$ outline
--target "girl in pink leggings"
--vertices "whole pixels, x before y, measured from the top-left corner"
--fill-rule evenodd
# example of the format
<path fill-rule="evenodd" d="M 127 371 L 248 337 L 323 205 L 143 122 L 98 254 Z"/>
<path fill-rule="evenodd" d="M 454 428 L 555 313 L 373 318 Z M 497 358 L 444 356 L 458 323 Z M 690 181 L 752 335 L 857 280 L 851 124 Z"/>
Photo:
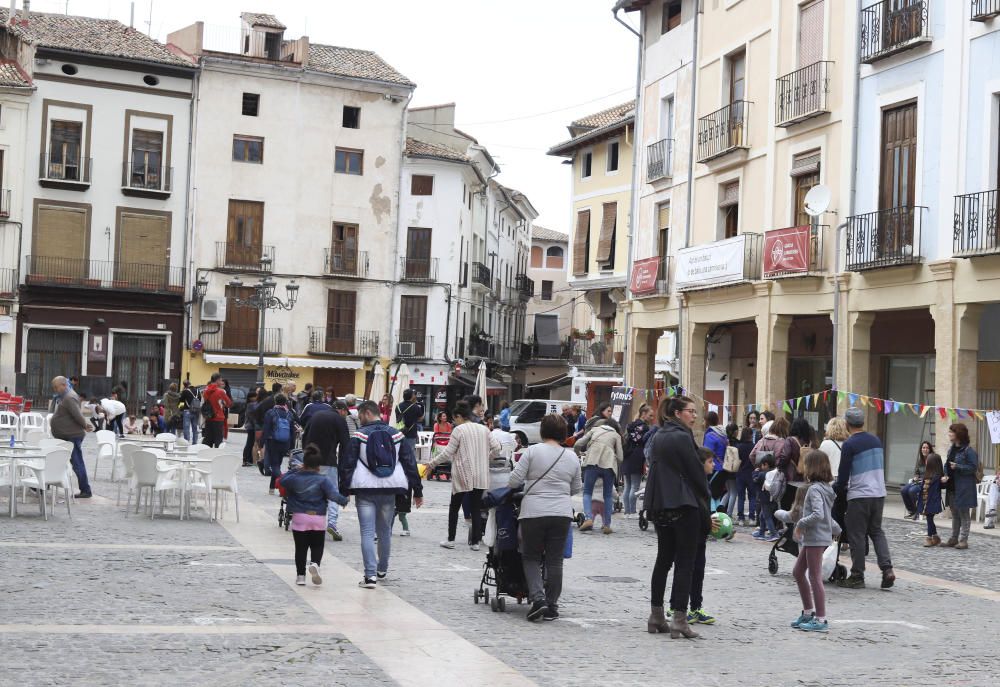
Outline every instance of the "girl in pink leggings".
<path fill-rule="evenodd" d="M 840 528 L 832 517 L 832 509 L 835 497 L 831 484 L 833 477 L 828 456 L 820 450 L 811 450 L 805 455 L 803 472 L 808 487 L 802 506 L 802 514 L 796 523 L 793 536 L 800 545 L 799 555 L 793 570 L 793 575 L 799 590 L 803 609 L 799 617 L 790 625 L 803 631 L 824 632 L 828 631 L 822 569 L 823 552 L 840 533 Z"/>

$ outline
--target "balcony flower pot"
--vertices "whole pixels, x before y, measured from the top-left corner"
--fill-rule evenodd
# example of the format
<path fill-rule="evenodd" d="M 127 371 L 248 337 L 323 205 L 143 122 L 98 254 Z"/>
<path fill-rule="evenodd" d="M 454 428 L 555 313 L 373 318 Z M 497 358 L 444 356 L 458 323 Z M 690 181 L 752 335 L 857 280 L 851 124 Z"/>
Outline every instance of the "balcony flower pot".
<path fill-rule="evenodd" d="M 53 282 L 60 285 L 72 285 L 74 278 L 67 276 L 56 276 L 52 278 Z"/>
<path fill-rule="evenodd" d="M 112 287 L 115 289 L 124 289 L 128 287 L 129 281 L 117 279 L 112 281 Z"/>
<path fill-rule="evenodd" d="M 624 351 L 616 351 L 613 353 L 614 363 L 616 365 L 623 365 L 624 359 Z"/>
<path fill-rule="evenodd" d="M 27 274 L 26 277 L 26 283 L 31 284 L 43 284 L 46 280 L 46 276 L 39 274 Z"/>
<path fill-rule="evenodd" d="M 178 294 L 183 292 L 183 287 L 180 285 L 169 285 L 166 290 L 171 293 Z"/>
<path fill-rule="evenodd" d="M 101 284 L 101 279 L 83 279 L 83 286 L 87 288 L 100 288 Z"/>

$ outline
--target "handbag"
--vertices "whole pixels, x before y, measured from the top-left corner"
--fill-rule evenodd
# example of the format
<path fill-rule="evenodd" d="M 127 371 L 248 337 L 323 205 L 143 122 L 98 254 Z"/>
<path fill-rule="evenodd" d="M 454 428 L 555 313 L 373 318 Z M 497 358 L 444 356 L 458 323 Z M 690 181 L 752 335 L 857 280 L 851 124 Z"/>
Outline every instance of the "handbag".
<path fill-rule="evenodd" d="M 565 447 L 560 453 L 555 460 L 545 471 L 540 477 L 533 481 L 531 485 L 524 491 L 523 496 L 526 497 L 530 492 L 533 487 L 540 481 L 546 477 L 549 473 L 561 459 L 565 452 Z"/>
<path fill-rule="evenodd" d="M 741 462 L 738 449 L 734 446 L 727 446 L 726 449 L 723 464 L 723 470 L 727 472 L 735 473 L 739 471 Z"/>

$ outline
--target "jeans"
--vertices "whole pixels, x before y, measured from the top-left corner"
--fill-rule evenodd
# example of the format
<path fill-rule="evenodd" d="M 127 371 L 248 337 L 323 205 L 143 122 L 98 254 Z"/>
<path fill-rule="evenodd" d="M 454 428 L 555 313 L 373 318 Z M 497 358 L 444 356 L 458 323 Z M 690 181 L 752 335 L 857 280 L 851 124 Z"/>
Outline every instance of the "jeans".
<path fill-rule="evenodd" d="M 737 510 L 739 519 L 744 519 L 744 513 L 749 512 L 750 519 L 756 516 L 757 495 L 751 474 L 738 473 L 736 478 Z M 749 511 L 744 509 L 747 494 L 749 497 Z"/>
<path fill-rule="evenodd" d="M 528 589 L 528 599 L 532 602 L 544 602 L 551 608 L 556 608 L 561 595 L 563 570 L 564 553 L 571 520 L 565 517 L 547 516 L 520 520 L 522 564 Z M 544 559 L 545 574 L 543 579 L 542 564 Z"/>
<path fill-rule="evenodd" d="M 224 436 L 223 429 L 224 421 L 212 420 L 205 422 L 203 430 L 203 439 L 202 443 L 211 447 L 218 447 L 223 441 Z"/>
<path fill-rule="evenodd" d="M 270 489 L 274 489 L 277 477 L 281 475 L 281 469 L 282 463 L 290 448 L 288 444 L 270 441 L 266 442 L 266 459 L 271 471 L 270 480 Z"/>
<path fill-rule="evenodd" d="M 184 438 L 192 444 L 199 443 L 200 411 L 188 410 L 183 411 L 183 432 Z"/>
<path fill-rule="evenodd" d="M 926 514 L 927 534 L 928 537 L 937 536 L 937 529 L 934 521 L 935 515 L 933 514 Z"/>
<path fill-rule="evenodd" d="M 71 453 L 71 462 L 72 468 L 77 478 L 81 494 L 92 494 L 91 489 L 84 461 L 81 447 L 84 439 L 83 437 L 68 439 L 73 445 Z"/>
<path fill-rule="evenodd" d="M 462 508 L 463 501 L 468 496 L 470 500 L 471 522 L 468 537 L 468 545 L 477 544 L 481 538 L 483 529 L 481 500 L 483 489 L 474 489 L 469 492 L 463 492 L 452 495 L 449 507 L 448 526 L 448 541 L 453 542 L 456 536 L 458 513 Z"/>
<path fill-rule="evenodd" d="M 921 484 L 907 484 L 902 487 L 900 491 L 901 498 L 908 513 L 913 513 L 917 511 L 916 499 L 922 487 Z"/>
<path fill-rule="evenodd" d="M 767 533 L 774 534 L 778 534 L 778 532 L 774 518 L 774 514 L 777 509 L 776 504 L 769 502 L 760 502 L 760 515 L 758 531 L 762 534 Z"/>
<path fill-rule="evenodd" d="M 724 502 L 726 509 L 726 513 L 732 518 L 736 514 L 737 498 L 737 481 L 735 477 L 726 480 L 726 493 L 724 497 Z"/>
<path fill-rule="evenodd" d="M 340 506 L 334 501 L 328 501 L 327 520 L 327 527 L 337 530 L 337 525 L 339 518 Z M 320 466 L 319 470 L 320 474 L 326 474 L 336 484 L 338 477 L 338 471 L 336 466 Z"/>
<path fill-rule="evenodd" d="M 826 619 L 825 597 L 822 569 L 822 559 L 826 547 L 820 546 L 802 546 L 793 569 L 793 576 L 799 590 L 803 612 L 814 608 L 817 618 Z"/>
<path fill-rule="evenodd" d="M 847 532 L 852 561 L 851 575 L 864 577 L 865 568 L 866 538 L 870 538 L 874 546 L 879 568 L 884 572 L 892 568 L 888 544 L 882 525 L 882 516 L 884 504 L 884 497 L 870 497 L 848 500 L 846 518 Z"/>
<path fill-rule="evenodd" d="M 124 414 L 120 414 L 113 418 L 111 422 L 111 427 L 112 431 L 115 431 L 118 437 L 124 437 L 124 430 L 123 426 Z"/>
<path fill-rule="evenodd" d="M 670 599 L 670 609 L 686 611 L 693 592 L 692 584 L 699 547 L 699 542 L 704 547 L 703 525 L 698 523 L 703 517 L 698 508 L 684 507 L 671 512 L 675 516 L 671 522 L 655 525 L 657 536 L 657 555 L 651 578 L 651 605 L 655 607 L 663 607 L 667 575 L 674 566 L 674 574 Z"/>
<path fill-rule="evenodd" d="M 596 482 L 598 478 L 603 478 L 603 495 L 604 501 L 603 524 L 610 527 L 614 503 L 613 499 L 615 478 L 615 471 L 609 468 L 601 468 L 592 465 L 583 467 L 583 507 L 585 515 L 588 520 L 593 520 L 592 497 Z"/>
<path fill-rule="evenodd" d="M 635 473 L 633 474 L 625 474 L 624 477 L 625 488 L 624 493 L 624 510 L 625 514 L 635 514 L 637 511 L 637 498 L 641 483 L 642 477 L 641 473 Z"/>
<path fill-rule="evenodd" d="M 952 519 L 952 532 L 951 539 L 963 542 L 967 542 L 969 534 L 971 522 L 971 508 L 957 508 L 951 505 Z"/>
<path fill-rule="evenodd" d="M 295 556 L 296 572 L 298 576 L 304 576 L 306 572 L 306 562 L 307 554 L 310 554 L 310 562 L 320 565 L 323 556 L 325 541 L 325 532 L 321 530 L 312 531 L 293 531 L 293 537 L 295 544 Z"/>
<path fill-rule="evenodd" d="M 359 523 L 364 570 L 364 577 L 373 579 L 377 572 L 388 572 L 391 542 L 391 530 L 395 507 L 395 496 L 391 494 L 369 494 L 362 493 L 354 495 Z M 376 544 L 374 539 L 377 532 L 378 538 L 376 559 Z"/>

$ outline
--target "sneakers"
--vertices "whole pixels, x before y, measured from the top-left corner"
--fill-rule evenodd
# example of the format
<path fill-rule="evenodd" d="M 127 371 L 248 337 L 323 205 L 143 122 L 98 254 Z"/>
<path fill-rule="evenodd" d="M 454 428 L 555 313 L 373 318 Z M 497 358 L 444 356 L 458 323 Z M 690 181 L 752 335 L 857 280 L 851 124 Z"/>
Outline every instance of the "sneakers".
<path fill-rule="evenodd" d="M 767 538 L 766 537 L 765 533 L 759 530 L 752 532 L 751 536 L 756 540 L 763 541 Z"/>
<path fill-rule="evenodd" d="M 377 572 L 376 575 L 376 581 L 379 582 L 383 582 L 387 579 L 388 573 L 387 571 L 383 572 Z"/>
<path fill-rule="evenodd" d="M 828 621 L 820 621 L 814 617 L 807 621 L 799 624 L 798 629 L 809 632 L 819 632 L 826 633 L 828 630 Z"/>
<path fill-rule="evenodd" d="M 407 537 L 411 536 L 411 534 L 409 530 L 403 530 L 401 531 L 399 536 L 402 537 Z"/>
<path fill-rule="evenodd" d="M 322 584 L 322 578 L 319 572 L 319 564 L 311 562 L 308 568 L 312 583 L 317 586 Z"/>
<path fill-rule="evenodd" d="M 306 584 L 306 577 L 303 575 L 298 575 L 296 578 L 296 585 L 299 586 L 305 586 Z"/>
<path fill-rule="evenodd" d="M 959 550 L 963 550 L 968 549 L 968 542 L 963 540 L 958 543 L 955 547 L 955 549 Z"/>
<path fill-rule="evenodd" d="M 581 524 L 579 528 L 581 532 L 589 531 L 593 530 L 594 524 L 593 519 L 585 519 Z"/>
<path fill-rule="evenodd" d="M 791 628 L 800 628 L 801 625 L 814 619 L 815 615 L 814 613 L 807 614 L 803 612 L 796 620 L 791 623 Z"/>
<path fill-rule="evenodd" d="M 339 542 L 343 540 L 343 538 L 336 528 L 328 527 L 327 532 L 331 537 L 333 541 Z"/>
<path fill-rule="evenodd" d="M 455 549 L 455 541 L 444 540 L 440 542 L 440 547 L 447 549 Z"/>
<path fill-rule="evenodd" d="M 608 535 L 612 534 L 613 532 L 612 528 L 608 525 L 604 525 L 601 530 L 603 534 Z"/>
<path fill-rule="evenodd" d="M 744 518 L 740 518 L 737 523 L 737 526 L 741 527 L 745 527 L 747 526 L 747 522 Z"/>
<path fill-rule="evenodd" d="M 849 577 L 837 580 L 836 583 L 838 587 L 853 589 L 861 589 L 865 588 L 865 581 L 862 575 L 851 574 Z"/>
<path fill-rule="evenodd" d="M 883 573 L 882 580 L 880 585 L 882 589 L 888 589 L 892 587 L 896 578 L 892 569 L 893 568 L 887 568 Z"/>
<path fill-rule="evenodd" d="M 688 623 L 696 623 L 700 624 L 711 625 L 715 623 L 715 618 L 712 616 L 706 613 L 701 609 L 694 609 L 687 614 Z"/>
<path fill-rule="evenodd" d="M 88 499 L 92 498 L 92 493 L 90 492 L 81 492 L 76 494 L 74 498 L 79 499 Z"/>
<path fill-rule="evenodd" d="M 364 577 L 362 581 L 359 582 L 359 587 L 367 589 L 376 589 L 377 585 L 375 578 L 368 577 Z"/>
<path fill-rule="evenodd" d="M 774 542 L 780 539 L 781 538 L 780 534 L 776 533 L 773 533 L 764 538 L 764 541 L 769 542 Z"/>
<path fill-rule="evenodd" d="M 548 607 L 545 601 L 537 601 L 533 602 L 527 613 L 527 620 L 534 621 L 542 617 Z"/>
<path fill-rule="evenodd" d="M 559 615 L 558 610 L 556 606 L 548 606 L 545 611 L 543 615 L 543 621 L 553 621 L 558 619 Z"/>
<path fill-rule="evenodd" d="M 472 544 L 469 546 L 470 550 L 478 552 L 480 549 L 480 544 L 478 543 L 474 543 L 476 544 Z"/>
<path fill-rule="evenodd" d="M 274 495 L 275 493 L 275 489 L 271 488 L 268 492 L 269 495 Z"/>

